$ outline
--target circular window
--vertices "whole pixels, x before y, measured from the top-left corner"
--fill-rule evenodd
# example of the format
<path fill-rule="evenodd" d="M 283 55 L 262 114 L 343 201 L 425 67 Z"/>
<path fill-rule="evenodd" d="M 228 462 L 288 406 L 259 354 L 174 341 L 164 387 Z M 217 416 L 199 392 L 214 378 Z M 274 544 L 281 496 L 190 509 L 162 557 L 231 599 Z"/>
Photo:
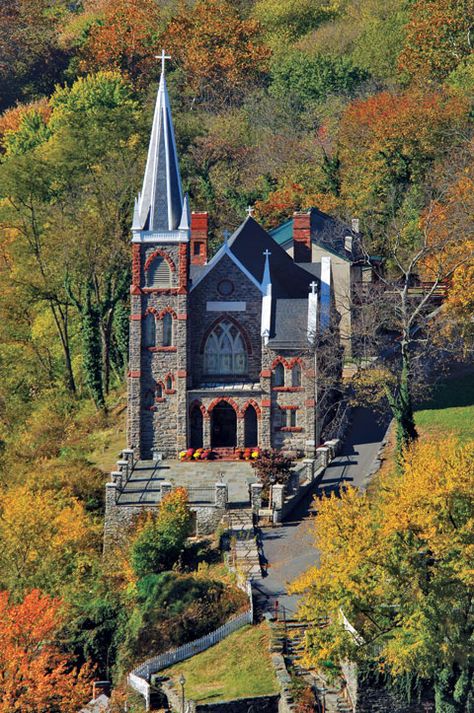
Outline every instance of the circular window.
<path fill-rule="evenodd" d="M 223 296 L 228 296 L 232 294 L 234 290 L 234 286 L 230 279 L 224 279 L 219 282 L 219 283 L 217 288 L 219 293 Z"/>

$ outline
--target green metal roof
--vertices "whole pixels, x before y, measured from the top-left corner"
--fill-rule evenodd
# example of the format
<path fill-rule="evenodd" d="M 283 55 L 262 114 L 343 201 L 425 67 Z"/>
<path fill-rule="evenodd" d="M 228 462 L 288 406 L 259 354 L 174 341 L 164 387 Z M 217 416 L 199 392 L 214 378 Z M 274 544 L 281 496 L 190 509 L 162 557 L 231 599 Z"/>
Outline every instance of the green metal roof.
<path fill-rule="evenodd" d="M 293 218 L 284 223 L 268 232 L 277 243 L 277 244 L 281 245 L 291 240 L 293 236 Z"/>

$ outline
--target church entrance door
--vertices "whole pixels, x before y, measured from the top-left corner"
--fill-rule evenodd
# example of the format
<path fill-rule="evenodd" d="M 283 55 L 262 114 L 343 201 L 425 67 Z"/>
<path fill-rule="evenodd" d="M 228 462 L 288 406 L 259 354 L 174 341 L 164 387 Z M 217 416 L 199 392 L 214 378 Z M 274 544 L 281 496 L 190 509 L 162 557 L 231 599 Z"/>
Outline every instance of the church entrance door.
<path fill-rule="evenodd" d="M 237 442 L 237 422 L 236 413 L 233 407 L 225 401 L 221 401 L 216 405 L 212 411 L 211 420 L 211 448 L 235 447 Z"/>
<path fill-rule="evenodd" d="M 195 449 L 203 447 L 203 416 L 201 410 L 198 405 L 194 405 L 191 411 L 190 418 L 190 447 Z"/>
<path fill-rule="evenodd" d="M 245 447 L 256 447 L 258 444 L 258 423 L 257 414 L 253 406 L 249 405 L 245 411 L 244 422 L 244 443 Z"/>

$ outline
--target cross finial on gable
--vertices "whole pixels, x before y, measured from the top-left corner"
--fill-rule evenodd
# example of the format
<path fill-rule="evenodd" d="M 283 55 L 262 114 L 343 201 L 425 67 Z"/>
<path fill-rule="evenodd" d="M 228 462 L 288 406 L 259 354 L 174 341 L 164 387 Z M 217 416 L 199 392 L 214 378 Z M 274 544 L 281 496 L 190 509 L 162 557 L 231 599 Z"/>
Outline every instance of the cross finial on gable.
<path fill-rule="evenodd" d="M 251 206 L 248 206 L 246 210 L 247 213 L 249 217 L 252 217 L 253 214 L 255 209 Z"/>
<path fill-rule="evenodd" d="M 156 60 L 157 59 L 161 59 L 162 66 L 161 67 L 161 73 L 164 74 L 165 72 L 165 62 L 167 59 L 171 59 L 171 56 L 167 55 L 166 54 L 164 49 L 163 48 L 160 55 L 155 55 Z"/>
<path fill-rule="evenodd" d="M 267 249 L 263 252 L 263 256 L 264 254 L 265 258 L 267 258 L 273 253 Z"/>
<path fill-rule="evenodd" d="M 310 282 L 311 294 L 316 294 L 316 290 L 318 286 L 316 282 L 314 280 L 311 284 Z"/>

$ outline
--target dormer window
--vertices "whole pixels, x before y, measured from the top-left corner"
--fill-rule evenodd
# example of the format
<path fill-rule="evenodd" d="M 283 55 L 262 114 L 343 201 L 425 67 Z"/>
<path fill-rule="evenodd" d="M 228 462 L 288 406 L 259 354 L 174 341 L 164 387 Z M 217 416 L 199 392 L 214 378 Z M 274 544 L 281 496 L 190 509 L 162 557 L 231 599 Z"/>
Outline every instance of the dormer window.
<path fill-rule="evenodd" d="M 147 286 L 154 288 L 167 288 L 171 287 L 172 281 L 172 275 L 170 267 L 167 261 L 162 256 L 157 256 L 152 261 L 147 271 Z"/>

